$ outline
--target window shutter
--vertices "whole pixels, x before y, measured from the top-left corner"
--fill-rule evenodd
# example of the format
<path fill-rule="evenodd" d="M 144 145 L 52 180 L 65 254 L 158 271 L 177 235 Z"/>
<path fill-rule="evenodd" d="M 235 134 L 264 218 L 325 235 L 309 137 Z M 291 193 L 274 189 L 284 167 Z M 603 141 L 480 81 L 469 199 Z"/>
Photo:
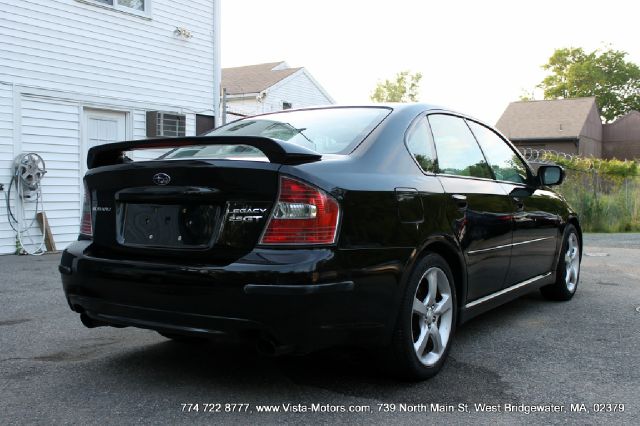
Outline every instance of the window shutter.
<path fill-rule="evenodd" d="M 158 137 L 157 127 L 158 115 L 158 111 L 146 111 L 146 136 L 151 138 Z"/>
<path fill-rule="evenodd" d="M 215 128 L 215 121 L 214 116 L 201 114 L 196 114 L 196 134 L 199 135 L 207 132 Z"/>

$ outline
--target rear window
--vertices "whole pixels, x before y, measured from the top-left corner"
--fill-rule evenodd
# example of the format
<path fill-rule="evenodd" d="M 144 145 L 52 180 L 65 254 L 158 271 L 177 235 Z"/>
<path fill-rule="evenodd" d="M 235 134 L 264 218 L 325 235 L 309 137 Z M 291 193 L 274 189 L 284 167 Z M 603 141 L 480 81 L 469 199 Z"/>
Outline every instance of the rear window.
<path fill-rule="evenodd" d="M 373 107 L 339 108 L 298 110 L 276 113 L 238 120 L 209 132 L 205 136 L 258 136 L 282 140 L 308 148 L 321 154 L 347 154 L 369 134 L 390 112 L 389 108 Z M 198 146 L 179 148 L 163 158 L 208 158 L 247 159 L 267 161 L 263 153 L 257 149 L 246 145 L 224 145 L 220 146 Z"/>
<path fill-rule="evenodd" d="M 244 160 L 259 161 L 269 162 L 269 161 L 262 151 L 254 147 L 247 145 L 212 145 L 208 146 L 190 146 L 176 149 L 157 159 L 203 158 L 212 159 Z"/>

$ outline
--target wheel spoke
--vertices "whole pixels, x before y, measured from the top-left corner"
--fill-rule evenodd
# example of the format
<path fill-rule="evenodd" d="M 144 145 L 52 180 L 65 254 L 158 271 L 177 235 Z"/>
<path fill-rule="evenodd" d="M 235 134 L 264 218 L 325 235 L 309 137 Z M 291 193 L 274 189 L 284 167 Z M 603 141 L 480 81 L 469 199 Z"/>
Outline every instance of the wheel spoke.
<path fill-rule="evenodd" d="M 414 344 L 414 347 L 417 355 L 420 357 L 423 355 L 429 339 L 429 333 L 421 327 L 421 331 L 420 335 L 418 339 Z"/>
<path fill-rule="evenodd" d="M 433 323 L 429 329 L 429 335 L 431 338 L 433 345 L 433 352 L 437 353 L 437 354 L 441 353 L 443 347 L 441 338 L 440 333 L 435 323 Z"/>
<path fill-rule="evenodd" d="M 414 298 L 413 307 L 413 313 L 418 315 L 422 317 L 425 317 L 427 313 L 427 309 L 424 303 L 417 298 Z"/>
<path fill-rule="evenodd" d="M 576 238 L 575 234 L 571 234 L 569 238 L 568 245 L 569 250 L 568 251 L 569 255 L 572 260 L 576 258 L 578 254 L 579 248 L 577 237 Z"/>
<path fill-rule="evenodd" d="M 452 309 L 452 305 L 451 298 L 450 296 L 443 296 L 443 298 L 436 306 L 434 312 L 437 315 L 442 315 L 451 309 Z"/>
<path fill-rule="evenodd" d="M 427 276 L 428 288 L 428 292 L 427 296 L 425 300 L 425 305 L 431 305 L 435 303 L 435 301 L 437 290 L 438 279 L 437 270 L 433 269 Z"/>

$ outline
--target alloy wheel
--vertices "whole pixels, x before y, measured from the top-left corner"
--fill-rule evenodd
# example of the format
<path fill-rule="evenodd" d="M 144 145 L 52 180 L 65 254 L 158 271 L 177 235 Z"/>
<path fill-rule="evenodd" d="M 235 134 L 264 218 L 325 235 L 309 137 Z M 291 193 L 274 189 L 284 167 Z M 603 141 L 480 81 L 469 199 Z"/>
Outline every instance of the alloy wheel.
<path fill-rule="evenodd" d="M 430 267 L 422 276 L 418 284 L 414 298 L 411 320 L 414 350 L 421 363 L 429 367 L 435 365 L 442 357 L 450 337 L 453 318 L 452 293 L 450 283 L 444 271 L 437 267 Z"/>
<path fill-rule="evenodd" d="M 577 236 L 575 233 L 571 233 L 568 238 L 567 243 L 567 248 L 564 259 L 566 271 L 565 272 L 565 282 L 568 291 L 572 293 L 575 291 L 578 282 L 580 263 L 580 250 Z"/>

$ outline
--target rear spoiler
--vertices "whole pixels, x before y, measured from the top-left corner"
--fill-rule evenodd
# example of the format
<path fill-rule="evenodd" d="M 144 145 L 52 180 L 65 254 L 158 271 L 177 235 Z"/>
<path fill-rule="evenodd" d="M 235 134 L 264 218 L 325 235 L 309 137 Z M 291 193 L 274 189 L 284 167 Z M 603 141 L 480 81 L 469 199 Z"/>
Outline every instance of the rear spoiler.
<path fill-rule="evenodd" d="M 318 161 L 321 159 L 321 154 L 307 148 L 288 142 L 263 137 L 245 136 L 194 136 L 190 137 L 155 139 L 119 142 L 95 146 L 89 149 L 87 159 L 88 170 L 97 167 L 124 163 L 129 161 L 124 152 L 143 149 L 176 148 L 188 146 L 219 145 L 246 145 L 254 147 L 263 152 L 270 162 L 289 165 L 295 165 Z"/>

